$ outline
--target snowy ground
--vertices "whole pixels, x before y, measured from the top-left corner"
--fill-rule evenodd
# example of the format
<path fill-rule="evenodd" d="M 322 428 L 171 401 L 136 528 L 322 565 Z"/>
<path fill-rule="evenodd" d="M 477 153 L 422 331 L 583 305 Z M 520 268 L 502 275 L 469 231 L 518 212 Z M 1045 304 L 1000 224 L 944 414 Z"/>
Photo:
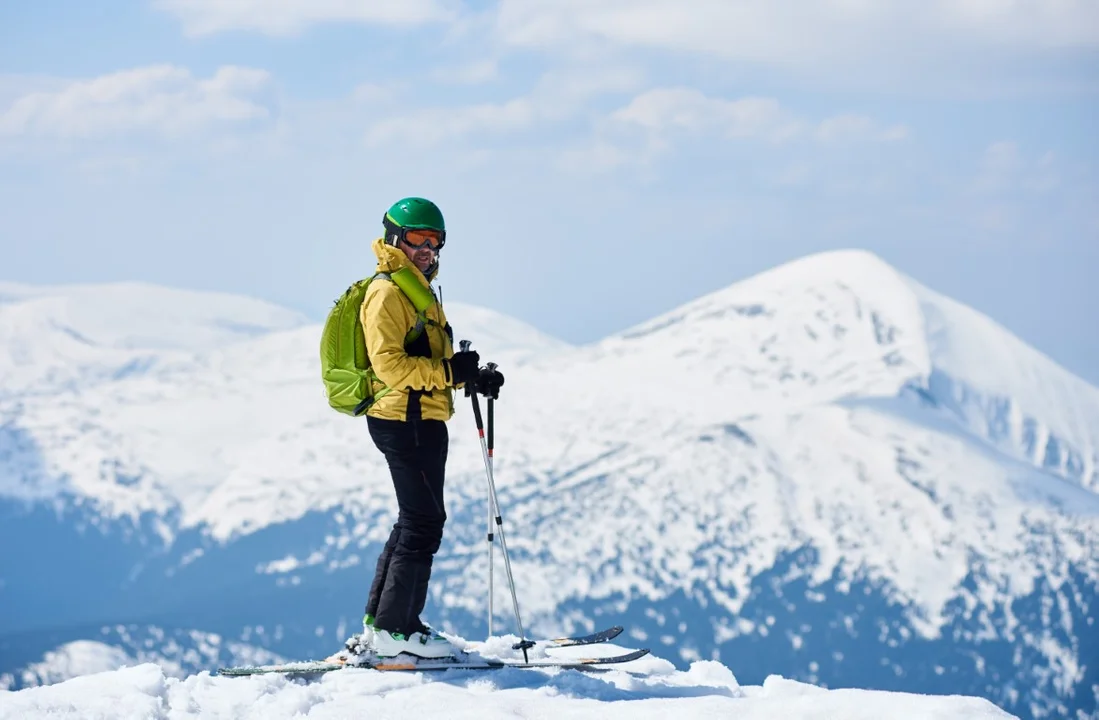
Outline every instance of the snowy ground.
<path fill-rule="evenodd" d="M 614 670 L 595 672 L 508 669 L 490 672 L 451 670 L 439 673 L 383 673 L 360 669 L 338 671 L 306 681 L 271 675 L 227 679 L 205 672 L 182 679 L 171 677 L 158 665 L 149 663 L 77 677 L 54 685 L 0 693 L 0 720 L 29 720 L 35 718 L 84 720 L 149 719 L 164 720 L 201 719 L 366 718 L 373 720 L 442 717 L 452 720 L 489 720 L 495 718 L 626 718 L 633 720 L 676 718 L 734 718 L 741 720 L 835 719 L 864 720 L 1000 719 L 1013 717 L 983 699 L 957 696 L 942 697 L 850 689 L 828 690 L 771 675 L 761 686 L 740 686 L 732 672 L 721 663 L 700 660 L 683 673 L 660 658 L 646 658 Z"/>

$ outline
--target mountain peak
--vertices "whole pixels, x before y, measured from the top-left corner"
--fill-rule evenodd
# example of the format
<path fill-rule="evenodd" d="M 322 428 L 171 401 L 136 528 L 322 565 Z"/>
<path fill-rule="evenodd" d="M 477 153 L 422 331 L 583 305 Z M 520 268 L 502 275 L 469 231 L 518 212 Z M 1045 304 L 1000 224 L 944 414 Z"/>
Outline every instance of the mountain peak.
<path fill-rule="evenodd" d="M 891 282 L 901 275 L 893 266 L 871 251 L 855 248 L 824 251 L 804 256 L 782 264 L 758 274 L 745 282 L 774 280 L 780 278 L 786 283 L 794 282 L 803 283 L 811 281 L 842 280 L 853 278 L 869 278 L 876 277 Z"/>
<path fill-rule="evenodd" d="M 594 358 L 615 358 L 615 380 L 634 388 L 667 388 L 659 403 L 675 414 L 685 397 L 705 398 L 694 414 L 702 419 L 736 406 L 744 415 L 784 413 L 802 407 L 850 398 L 893 397 L 913 390 L 951 413 L 965 428 L 1015 457 L 1058 474 L 1093 490 L 1099 489 L 1099 390 L 1072 374 L 983 314 L 926 288 L 870 252 L 855 249 L 824 252 L 794 260 L 704 296 L 604 341 L 592 353 Z M 603 385 L 611 380 L 601 377 L 590 382 Z"/>

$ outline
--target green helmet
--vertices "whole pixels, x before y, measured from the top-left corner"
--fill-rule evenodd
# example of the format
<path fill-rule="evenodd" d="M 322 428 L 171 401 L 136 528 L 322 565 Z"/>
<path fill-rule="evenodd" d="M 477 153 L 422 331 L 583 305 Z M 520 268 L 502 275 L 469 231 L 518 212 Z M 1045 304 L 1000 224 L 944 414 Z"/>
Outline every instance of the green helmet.
<path fill-rule="evenodd" d="M 440 249 L 445 241 L 445 223 L 442 213 L 434 203 L 427 199 L 416 197 L 408 197 L 398 201 L 391 206 L 383 218 L 383 225 L 386 230 L 386 243 L 396 245 L 407 229 L 428 229 L 438 231 L 440 235 Z"/>

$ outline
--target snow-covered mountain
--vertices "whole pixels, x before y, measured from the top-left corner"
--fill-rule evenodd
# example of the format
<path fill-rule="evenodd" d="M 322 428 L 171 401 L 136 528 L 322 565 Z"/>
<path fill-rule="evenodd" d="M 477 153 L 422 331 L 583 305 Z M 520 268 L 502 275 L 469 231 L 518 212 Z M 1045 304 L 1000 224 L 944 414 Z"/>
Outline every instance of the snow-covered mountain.
<path fill-rule="evenodd" d="M 454 329 L 508 376 L 497 410 L 497 479 L 524 619 L 535 631 L 559 633 L 624 620 L 635 644 L 649 643 L 677 661 L 718 658 L 749 683 L 773 673 L 825 685 L 980 695 L 1025 718 L 1099 713 L 1099 633 L 1095 628 L 1099 557 L 1099 392 L 983 316 L 927 289 L 865 252 L 849 251 L 812 256 L 744 281 L 590 346 L 572 347 L 493 311 L 447 303 Z M 0 284 L 0 544 L 21 549 L 0 559 L 0 603 L 16 609 L 0 618 L 0 671 L 14 677 L 69 641 L 99 638 L 102 626 L 137 622 L 240 639 L 291 656 L 331 649 L 356 623 L 376 553 L 394 515 L 388 476 L 361 423 L 329 410 L 317 374 L 318 325 L 254 300 L 136 286 L 36 288 Z M 447 536 L 436 565 L 429 618 L 470 638 L 485 631 L 484 469 L 466 402 L 451 424 Z M 500 594 L 496 629 L 510 628 L 509 605 Z"/>

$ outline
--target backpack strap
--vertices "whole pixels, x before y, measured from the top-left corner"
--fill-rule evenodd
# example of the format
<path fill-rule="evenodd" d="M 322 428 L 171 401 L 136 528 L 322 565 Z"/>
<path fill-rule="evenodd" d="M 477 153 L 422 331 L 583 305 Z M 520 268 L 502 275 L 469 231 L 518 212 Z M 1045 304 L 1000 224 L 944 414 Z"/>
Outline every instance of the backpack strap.
<path fill-rule="evenodd" d="M 378 272 L 374 277 L 381 277 L 396 284 L 412 303 L 416 311 L 417 319 L 415 324 L 404 339 L 406 345 L 416 339 L 424 330 L 425 326 L 439 324 L 427 316 L 426 311 L 436 303 L 434 293 L 419 280 L 411 269 L 407 267 L 403 267 L 392 273 Z"/>

